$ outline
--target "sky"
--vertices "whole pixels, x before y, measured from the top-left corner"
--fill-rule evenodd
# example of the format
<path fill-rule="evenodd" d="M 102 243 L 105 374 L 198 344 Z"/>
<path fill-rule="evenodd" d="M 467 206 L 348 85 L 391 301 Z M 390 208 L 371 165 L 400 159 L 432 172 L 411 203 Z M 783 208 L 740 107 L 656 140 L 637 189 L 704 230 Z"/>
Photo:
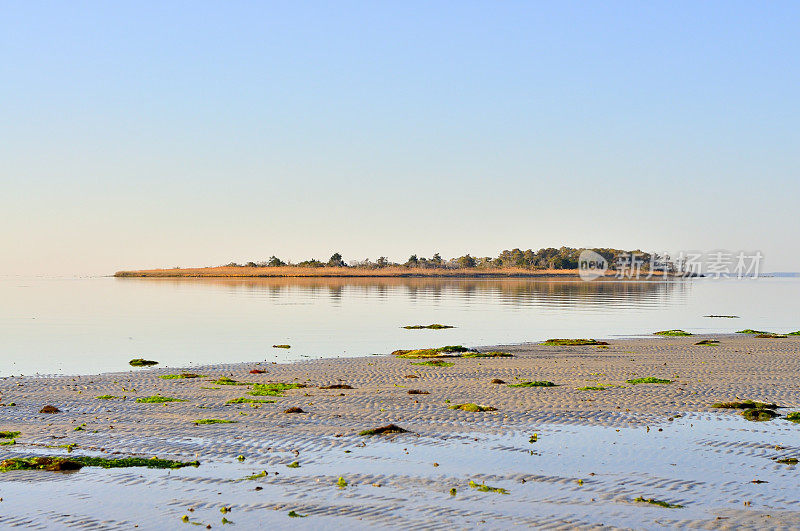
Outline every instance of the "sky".
<path fill-rule="evenodd" d="M 800 271 L 798 196 L 800 192 L 800 2 L 620 2 L 410 1 L 396 2 L 178 2 L 0 2 L 0 275 L 94 275 L 135 268 L 216 265 L 278 256 L 286 260 L 325 259 L 338 250 L 348 260 L 382 256 L 403 262 L 410 254 L 492 256 L 505 249 L 555 246 L 637 248 L 650 251 L 711 250 L 760 250 L 770 271 Z"/>

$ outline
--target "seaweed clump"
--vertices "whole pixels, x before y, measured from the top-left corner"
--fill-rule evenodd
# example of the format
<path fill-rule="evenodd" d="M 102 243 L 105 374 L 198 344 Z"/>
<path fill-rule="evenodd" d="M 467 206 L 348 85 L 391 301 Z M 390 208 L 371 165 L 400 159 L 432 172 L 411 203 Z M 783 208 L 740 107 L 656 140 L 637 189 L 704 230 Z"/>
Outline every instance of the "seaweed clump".
<path fill-rule="evenodd" d="M 354 389 L 353 387 L 347 384 L 331 384 L 333 385 L 323 386 L 319 387 L 319 389 L 325 390 L 342 389 L 346 390 L 350 390 Z"/>
<path fill-rule="evenodd" d="M 763 333 L 755 335 L 756 338 L 787 338 L 788 336 L 784 334 L 766 333 Z"/>
<path fill-rule="evenodd" d="M 250 383 L 237 381 L 226 376 L 223 376 L 212 382 L 213 384 L 218 385 L 250 385 Z"/>
<path fill-rule="evenodd" d="M 513 384 L 509 384 L 508 387 L 518 388 L 539 387 L 553 387 L 558 385 L 550 381 L 524 381 L 519 383 Z"/>
<path fill-rule="evenodd" d="M 637 384 L 669 384 L 673 382 L 667 379 L 663 379 L 652 377 L 645 377 L 641 378 L 630 379 L 625 382 L 636 385 Z"/>
<path fill-rule="evenodd" d="M 571 346 L 601 345 L 608 345 L 608 342 L 600 341 L 593 339 L 549 339 L 543 342 L 544 345 Z"/>
<path fill-rule="evenodd" d="M 454 366 L 454 363 L 441 360 L 429 360 L 422 362 L 411 362 L 412 365 L 428 366 L 441 367 L 450 367 Z"/>
<path fill-rule="evenodd" d="M 429 325 L 413 325 L 403 326 L 404 329 L 410 329 L 408 330 L 417 329 L 430 329 L 434 330 L 455 328 L 455 326 L 438 324 L 434 323 Z"/>
<path fill-rule="evenodd" d="M 233 399 L 229 400 L 225 403 L 228 405 L 248 403 L 275 403 L 275 400 L 254 399 L 243 397 Z"/>
<path fill-rule="evenodd" d="M 141 358 L 137 358 L 129 361 L 129 365 L 136 367 L 141 367 L 157 365 L 160 363 L 152 360 L 148 360 Z"/>
<path fill-rule="evenodd" d="M 685 336 L 692 336 L 692 334 L 679 329 L 675 329 L 671 330 L 666 330 L 653 333 L 656 335 L 680 337 Z"/>
<path fill-rule="evenodd" d="M 189 466 L 199 466 L 199 461 L 186 462 L 153 458 L 129 458 L 111 459 L 96 457 L 82 456 L 69 458 L 54 456 L 41 456 L 26 458 L 11 458 L 0 462 L 0 472 L 15 470 L 71 471 L 80 469 L 85 466 L 91 467 L 112 468 L 145 467 L 150 468 L 173 469 Z"/>
<path fill-rule="evenodd" d="M 738 331 L 735 333 L 742 334 L 749 334 L 753 335 L 762 334 L 770 334 L 770 332 L 751 329 L 746 329 Z"/>
<path fill-rule="evenodd" d="M 760 422 L 768 421 L 778 416 L 778 413 L 774 410 L 780 407 L 773 403 L 770 404 L 749 400 L 738 402 L 724 402 L 712 404 L 712 408 L 731 409 L 735 409 L 742 410 L 742 416 L 749 421 Z"/>
<path fill-rule="evenodd" d="M 136 403 L 156 403 L 179 402 L 184 402 L 187 400 L 171 397 L 167 397 L 159 395 L 152 395 L 154 396 L 140 397 L 135 400 Z"/>
<path fill-rule="evenodd" d="M 800 423 L 800 412 L 791 412 L 786 416 L 786 420 L 790 421 L 794 423 Z"/>
<path fill-rule="evenodd" d="M 182 373 L 178 374 L 167 374 L 159 375 L 159 378 L 164 379 L 191 379 L 203 377 L 204 376 L 199 374 L 193 373 Z"/>
<path fill-rule="evenodd" d="M 279 383 L 253 384 L 253 389 L 247 394 L 254 396 L 276 396 L 280 397 L 284 396 L 283 392 L 290 389 L 301 388 L 306 386 L 302 384 L 292 383 Z"/>
<path fill-rule="evenodd" d="M 510 353 L 499 351 L 489 351 L 487 352 L 468 352 L 464 353 L 461 357 L 466 358 L 487 358 L 508 357 L 512 357 L 514 356 Z"/>
<path fill-rule="evenodd" d="M 444 347 L 422 349 L 400 350 L 393 351 L 391 354 L 398 357 L 415 359 L 424 358 L 455 357 L 452 355 L 470 351 L 469 349 L 460 345 L 442 346 Z"/>
<path fill-rule="evenodd" d="M 232 420 L 218 419 L 201 419 L 193 421 L 195 425 L 203 425 L 220 424 L 235 423 L 237 422 Z"/>
<path fill-rule="evenodd" d="M 463 404 L 458 404 L 449 406 L 448 405 L 449 409 L 465 411 L 470 412 L 484 412 L 495 411 L 498 409 L 491 406 L 480 405 L 473 403 L 465 403 Z"/>
<path fill-rule="evenodd" d="M 683 505 L 677 504 L 672 504 L 665 501 L 659 500 L 652 498 L 644 498 L 642 495 L 633 500 L 638 503 L 647 503 L 653 505 L 655 505 L 666 508 L 683 508 Z"/>
<path fill-rule="evenodd" d="M 288 349 L 292 347 L 291 346 L 287 344 L 277 344 L 272 346 L 274 348 Z"/>
<path fill-rule="evenodd" d="M 362 431 L 357 435 L 364 436 L 387 435 L 388 434 L 405 433 L 409 431 L 394 424 L 389 424 L 384 426 L 365 430 Z"/>
<path fill-rule="evenodd" d="M 477 490 L 481 492 L 492 492 L 500 494 L 510 494 L 507 490 L 503 488 L 489 486 L 485 484 L 479 484 L 472 480 L 470 480 L 468 485 L 472 488 Z"/>
<path fill-rule="evenodd" d="M 719 340 L 709 339 L 705 339 L 695 343 L 695 345 L 704 345 L 706 346 L 717 345 L 721 344 Z"/>

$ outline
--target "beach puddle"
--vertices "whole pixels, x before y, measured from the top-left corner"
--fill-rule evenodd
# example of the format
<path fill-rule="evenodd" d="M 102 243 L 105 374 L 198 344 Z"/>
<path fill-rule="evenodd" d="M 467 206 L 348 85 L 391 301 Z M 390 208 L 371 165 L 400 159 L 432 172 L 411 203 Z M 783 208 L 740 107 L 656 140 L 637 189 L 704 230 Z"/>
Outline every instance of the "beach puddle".
<path fill-rule="evenodd" d="M 617 426 L 544 423 L 503 433 L 456 433 L 434 436 L 413 434 L 413 424 L 400 424 L 410 432 L 368 437 L 351 436 L 293 440 L 297 451 L 271 447 L 229 455 L 218 453 L 224 433 L 185 440 L 210 450 L 197 456 L 201 466 L 173 470 L 84 468 L 72 473 L 17 471 L 0 474 L 0 495 L 3 499 L 0 524 L 121 528 L 160 529 L 180 526 L 184 515 L 190 522 L 220 527 L 223 519 L 249 527 L 271 525 L 315 528 L 329 526 L 368 527 L 469 527 L 506 528 L 517 525 L 586 527 L 601 526 L 648 528 L 691 525 L 700 521 L 715 527 L 769 514 L 773 525 L 788 512 L 800 513 L 800 466 L 777 462 L 800 456 L 800 426 L 780 419 L 763 423 L 751 423 L 732 412 L 695 413 L 650 425 Z M 62 455 L 56 450 L 46 452 L 19 444 L 3 450 L 2 458 L 37 454 Z"/>

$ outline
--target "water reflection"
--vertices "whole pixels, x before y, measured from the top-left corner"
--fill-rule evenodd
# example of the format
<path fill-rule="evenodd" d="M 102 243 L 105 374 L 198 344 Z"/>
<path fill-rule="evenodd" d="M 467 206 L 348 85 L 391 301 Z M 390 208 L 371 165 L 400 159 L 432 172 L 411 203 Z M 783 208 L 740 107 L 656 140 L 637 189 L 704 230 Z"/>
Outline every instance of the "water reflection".
<path fill-rule="evenodd" d="M 201 287 L 224 290 L 232 294 L 267 295 L 274 300 L 300 294 L 312 298 L 328 297 L 333 304 L 342 301 L 343 297 L 386 299 L 390 297 L 401 297 L 412 301 L 452 299 L 466 303 L 487 300 L 518 306 L 544 306 L 565 308 L 594 305 L 631 307 L 640 306 L 658 306 L 687 299 L 693 286 L 691 280 L 630 282 L 626 281 L 549 281 L 522 279 L 451 279 L 429 278 L 305 278 L 178 278 L 172 279 L 146 278 L 121 278 L 115 280 L 122 282 L 168 284 L 178 288 Z"/>

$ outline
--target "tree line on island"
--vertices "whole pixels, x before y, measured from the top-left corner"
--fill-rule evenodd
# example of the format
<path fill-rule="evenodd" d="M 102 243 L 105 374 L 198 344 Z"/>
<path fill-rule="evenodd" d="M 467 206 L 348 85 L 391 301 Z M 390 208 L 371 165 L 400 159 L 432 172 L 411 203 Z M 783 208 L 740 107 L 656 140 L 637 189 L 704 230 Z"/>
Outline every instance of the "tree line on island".
<path fill-rule="evenodd" d="M 391 267 L 402 267 L 416 269 L 499 269 L 516 268 L 534 270 L 570 270 L 579 268 L 579 257 L 584 248 L 561 247 L 557 248 L 548 247 L 536 251 L 529 249 L 524 251 L 518 248 L 503 251 L 496 257 L 476 257 L 469 254 L 444 260 L 438 252 L 429 258 L 413 254 L 404 263 L 392 262 L 384 255 L 374 260 L 369 259 L 345 261 L 340 253 L 336 252 L 326 261 L 311 259 L 295 263 L 283 260 L 273 255 L 266 261 L 251 261 L 243 264 L 229 263 L 225 267 L 298 267 L 302 268 L 347 267 L 367 269 L 379 269 Z M 590 248 L 606 260 L 611 270 L 621 263 L 630 263 L 631 257 L 635 257 L 642 270 L 654 269 L 675 271 L 675 266 L 667 256 L 635 250 L 631 251 L 609 248 Z"/>

